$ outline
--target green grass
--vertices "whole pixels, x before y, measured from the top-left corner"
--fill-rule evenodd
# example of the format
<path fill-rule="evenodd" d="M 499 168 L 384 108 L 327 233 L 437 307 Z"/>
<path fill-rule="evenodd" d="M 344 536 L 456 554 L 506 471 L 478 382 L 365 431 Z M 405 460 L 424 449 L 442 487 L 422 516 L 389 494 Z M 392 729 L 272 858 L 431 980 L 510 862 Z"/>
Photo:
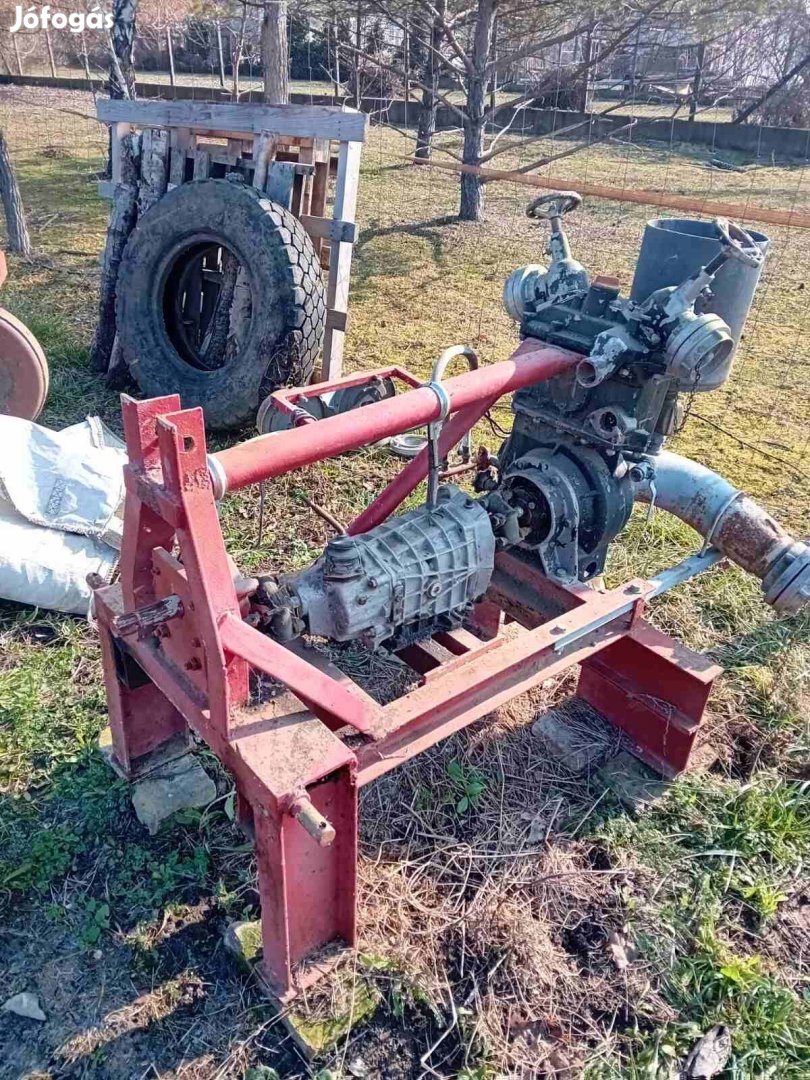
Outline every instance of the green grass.
<path fill-rule="evenodd" d="M 709 777 L 681 780 L 652 812 L 637 818 L 604 801 L 577 837 L 642 871 L 641 884 L 619 897 L 626 923 L 639 945 L 644 972 L 670 1019 L 646 1025 L 642 1012 L 623 1030 L 591 1028 L 587 1048 L 593 1077 L 661 1077 L 700 1031 L 719 1021 L 731 1026 L 735 1052 L 724 1078 L 807 1077 L 809 1065 L 806 977 L 788 931 L 810 855 L 808 796 L 810 617 L 778 621 L 763 605 L 758 584 L 736 570 L 716 569 L 653 605 L 653 620 L 694 647 L 711 652 L 727 669 L 714 695 L 709 725 L 721 753 L 720 767 Z M 175 924 L 203 904 L 219 919 L 256 916 L 250 852 L 232 825 L 227 779 L 207 754 L 220 796 L 209 810 L 188 815 L 151 840 L 132 818 L 125 785 L 112 778 L 94 746 L 106 719 L 98 646 L 91 626 L 0 604 L 0 908 L 19 933 L 28 919 L 40 935 L 56 934 L 63 954 L 115 950 L 124 976 L 147 988 L 172 985 L 178 970 L 166 968 L 165 947 Z M 454 222 L 457 183 L 445 174 L 405 167 L 406 139 L 375 127 L 364 150 L 347 366 L 366 369 L 399 362 L 425 377 L 441 348 L 468 340 L 487 362 L 507 356 L 517 338 L 498 300 L 504 277 L 517 264 L 542 258 L 543 237 L 522 215 L 527 193 L 505 186 L 488 188 L 485 221 L 473 226 Z M 29 264 L 12 257 L 3 302 L 38 334 L 49 357 L 53 385 L 42 423 L 58 427 L 96 411 L 117 427 L 118 402 L 86 368 L 96 309 L 97 265 L 108 211 L 93 189 L 105 146 L 95 122 L 51 109 L 43 111 L 0 103 L 0 125 L 8 130 L 37 253 Z M 807 475 L 810 369 L 806 359 L 804 285 L 810 237 L 800 230 L 772 229 L 773 248 L 751 324 L 729 387 L 695 401 L 694 412 L 722 426 L 721 432 L 692 416 L 674 446 L 725 472 L 801 534 L 810 530 Z M 245 572 L 303 566 L 318 553 L 328 533 L 302 503 L 308 495 L 345 520 L 368 503 L 397 467 L 380 449 L 308 469 L 271 485 L 265 531 L 258 543 L 258 494 L 249 490 L 226 500 L 221 518 L 229 550 Z M 744 161 L 745 172 L 717 174 L 705 169 L 707 154 L 684 146 L 600 146 L 551 167 L 574 188 L 578 179 L 666 189 L 773 206 L 807 206 L 801 167 Z M 644 221 L 653 208 L 589 200 L 570 226 L 573 251 L 595 271 L 616 272 L 627 287 Z M 696 548 L 696 536 L 675 521 L 638 513 L 610 556 L 609 580 L 653 573 Z M 477 802 L 495 798 L 497 783 L 460 758 L 428 798 L 433 813 L 449 805 L 459 829 L 475 829 Z M 259 1023 L 235 978 L 227 1008 L 235 1011 L 249 1050 L 229 1074 L 240 1075 L 244 1064 L 276 1061 L 250 1035 Z M 465 1075 L 483 1075 L 498 1065 L 481 1049 Z M 200 965 L 218 950 L 207 938 L 188 964 Z M 159 1024 L 144 1036 L 156 1061 L 163 1036 Z M 499 162 L 504 168 L 528 159 L 516 149 Z M 402 1011 L 391 1005 L 387 1022 L 395 1033 Z M 230 1030 L 221 1036 L 225 1048 L 237 1040 Z M 220 972 L 209 984 L 231 986 Z M 488 428 L 476 437 L 497 444 Z"/>
<path fill-rule="evenodd" d="M 772 928 L 782 906 L 799 887 L 810 850 L 810 803 L 807 783 L 786 782 L 773 773 L 762 772 L 744 786 L 726 780 L 686 779 L 673 788 L 664 801 L 640 821 L 624 816 L 608 820 L 598 834 L 611 851 L 631 853 L 634 860 L 661 875 L 653 903 L 638 902 L 629 921 L 645 960 L 664 973 L 661 986 L 664 998 L 677 1012 L 679 1018 L 651 1035 L 632 1031 L 627 1066 L 632 1077 L 658 1075 L 649 1068 L 656 1062 L 667 1065 L 667 1046 L 682 1054 L 700 1030 L 722 1022 L 734 1032 L 734 1052 L 728 1076 L 779 1076 L 798 1080 L 806 1075 L 810 1052 L 810 1004 L 803 995 L 801 978 L 794 983 L 790 973 L 791 958 L 774 952 Z M 594 1075 L 615 1075 L 612 1066 Z"/>

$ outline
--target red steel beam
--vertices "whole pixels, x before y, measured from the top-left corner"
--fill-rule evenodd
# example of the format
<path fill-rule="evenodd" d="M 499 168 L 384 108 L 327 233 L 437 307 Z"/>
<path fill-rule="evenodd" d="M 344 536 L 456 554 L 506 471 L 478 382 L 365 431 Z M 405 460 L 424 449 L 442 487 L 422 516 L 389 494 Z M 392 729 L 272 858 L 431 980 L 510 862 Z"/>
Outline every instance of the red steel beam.
<path fill-rule="evenodd" d="M 369 506 L 347 527 L 347 535 L 355 535 L 365 532 L 385 521 L 401 504 L 427 475 L 429 464 L 429 453 L 427 445 L 417 455 L 391 482 Z M 498 398 L 494 397 L 473 403 L 457 411 L 443 427 L 439 439 L 439 457 L 444 458 L 463 437 L 488 411 Z"/>
<path fill-rule="evenodd" d="M 439 418 L 440 406 L 436 394 L 426 386 L 358 409 L 296 428 L 257 437 L 212 455 L 210 461 L 215 493 L 219 498 L 225 492 L 239 489 L 424 425 Z M 570 351 L 546 346 L 527 339 L 508 360 L 453 377 L 442 383 L 449 397 L 451 413 L 473 404 L 491 401 L 530 384 L 546 380 L 580 362 L 581 356 Z"/>

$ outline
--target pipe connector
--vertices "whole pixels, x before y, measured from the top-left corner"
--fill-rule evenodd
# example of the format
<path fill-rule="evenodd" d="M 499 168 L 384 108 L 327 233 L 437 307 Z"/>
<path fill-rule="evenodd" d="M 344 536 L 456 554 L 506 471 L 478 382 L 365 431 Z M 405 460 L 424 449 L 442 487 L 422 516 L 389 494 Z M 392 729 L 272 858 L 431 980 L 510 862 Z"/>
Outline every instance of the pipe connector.
<path fill-rule="evenodd" d="M 217 502 L 221 501 L 227 491 L 228 486 L 225 471 L 215 455 L 207 454 L 207 465 L 212 486 L 214 498 Z"/>
<path fill-rule="evenodd" d="M 698 463 L 668 451 L 663 451 L 654 458 L 655 474 L 653 479 L 643 479 L 635 496 L 672 514 L 696 530 L 706 542 L 761 581 L 765 600 L 781 613 L 793 615 L 810 603 L 810 544 L 796 540 L 764 509 L 718 474 Z"/>
<path fill-rule="evenodd" d="M 787 542 L 773 552 L 769 560 L 769 567 L 762 580 L 762 586 L 766 601 L 778 611 L 787 614 L 796 614 L 810 603 L 810 544 L 802 541 Z"/>

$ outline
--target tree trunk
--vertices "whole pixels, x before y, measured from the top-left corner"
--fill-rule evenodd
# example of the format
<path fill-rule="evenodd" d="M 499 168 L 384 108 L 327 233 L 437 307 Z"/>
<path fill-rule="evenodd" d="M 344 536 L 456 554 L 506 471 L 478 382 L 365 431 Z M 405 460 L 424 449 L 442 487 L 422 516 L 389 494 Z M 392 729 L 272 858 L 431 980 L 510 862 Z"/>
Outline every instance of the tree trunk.
<path fill-rule="evenodd" d="M 89 61 L 86 38 L 84 31 L 81 32 L 81 53 L 85 75 L 85 76 L 92 90 L 93 79 Z"/>
<path fill-rule="evenodd" d="M 581 75 L 580 82 L 577 93 L 577 105 L 580 112 L 587 112 L 591 74 L 591 63 L 593 52 L 593 36 L 594 22 L 591 18 L 585 32 L 582 53 L 582 63 L 586 65 Z"/>
<path fill-rule="evenodd" d="M 224 88 L 226 84 L 225 75 L 225 67 L 222 40 L 221 25 L 219 19 L 216 22 L 216 32 L 219 70 L 219 79 L 221 88 Z"/>
<path fill-rule="evenodd" d="M 497 68 L 494 66 L 490 82 L 489 97 L 490 109 L 494 114 L 497 102 L 497 92 L 498 88 L 497 79 Z M 493 22 L 492 39 L 491 44 L 493 65 L 497 60 L 497 49 L 498 21 L 496 16 Z"/>
<path fill-rule="evenodd" d="M 479 166 L 483 152 L 485 101 L 487 77 L 487 66 L 490 55 L 497 0 L 479 0 L 476 18 L 471 59 L 472 71 L 467 73 L 467 104 L 464 128 L 463 164 Z M 483 207 L 483 182 L 479 175 L 464 173 L 461 178 L 459 219 L 469 221 L 480 221 Z"/>
<path fill-rule="evenodd" d="M 466 221 L 480 221 L 483 208 L 483 184 L 479 175 L 465 173 L 461 175 L 460 186 L 460 202 L 459 219 Z M 463 164 L 479 166 L 483 153 L 483 142 L 484 130 L 483 121 L 480 114 L 475 118 L 468 116 L 464 129 Z M 481 85 L 475 92 L 475 96 L 481 95 L 481 112 L 483 112 L 484 89 Z M 472 95 L 468 94 L 468 103 Z"/>
<path fill-rule="evenodd" d="M 138 188 L 138 217 L 142 216 L 166 193 L 168 178 L 169 150 L 170 141 L 168 129 L 157 128 L 143 130 L 141 137 L 140 170 L 140 182 Z"/>
<path fill-rule="evenodd" d="M 14 172 L 4 134 L 0 130 L 0 194 L 3 204 L 9 241 L 9 249 L 26 257 L 31 256 L 31 245 L 26 223 L 24 207 Z"/>
<path fill-rule="evenodd" d="M 810 64 L 810 53 L 796 64 L 780 79 L 755 101 L 737 115 L 732 122 L 736 124 L 743 122 L 759 108 L 786 85 L 793 78 Z"/>
<path fill-rule="evenodd" d="M 359 52 L 362 48 L 362 5 L 358 2 L 355 18 L 355 48 L 359 51 L 355 54 L 354 73 L 354 107 L 359 111 L 361 107 L 361 88 L 360 65 L 361 61 L 359 56 Z"/>
<path fill-rule="evenodd" d="M 171 26 L 166 26 L 166 39 L 168 58 L 169 64 L 170 84 L 173 88 L 176 84 L 176 78 L 172 39 L 172 35 Z"/>
<path fill-rule="evenodd" d="M 337 18 L 335 15 L 334 22 L 330 21 L 329 30 L 332 34 L 334 63 L 334 96 L 336 104 L 340 100 L 341 88 L 341 75 L 339 45 L 339 35 Z"/>
<path fill-rule="evenodd" d="M 264 101 L 269 104 L 286 104 L 288 100 L 288 55 L 287 32 L 287 0 L 266 0 L 263 13 L 261 36 L 261 48 L 264 77 Z"/>
<path fill-rule="evenodd" d="M 112 16 L 113 20 L 110 34 L 112 55 L 109 76 L 109 94 L 112 99 L 135 99 L 135 76 L 133 62 L 133 50 L 136 28 L 137 0 L 113 0 Z"/>
<path fill-rule="evenodd" d="M 698 107 L 702 84 L 705 59 L 706 47 L 705 43 L 701 42 L 697 48 L 696 64 L 691 89 L 689 105 L 689 120 L 694 122 Z"/>
<path fill-rule="evenodd" d="M 432 23 L 430 37 L 430 46 L 425 61 L 424 69 L 421 73 L 421 80 L 426 87 L 422 92 L 417 131 L 416 145 L 414 157 L 422 161 L 429 161 L 432 153 L 432 141 L 436 129 L 437 99 L 439 79 L 439 64 L 437 57 L 442 41 L 442 29 L 437 17 Z M 443 3 L 438 14 L 443 14 L 447 7 Z"/>
<path fill-rule="evenodd" d="M 49 30 L 45 27 L 45 37 L 47 50 L 49 59 L 49 63 L 52 76 L 56 79 L 57 73 L 52 44 Z"/>
<path fill-rule="evenodd" d="M 115 190 L 102 265 L 98 321 L 90 354 L 91 369 L 100 372 L 106 372 L 110 364 L 116 332 L 116 286 L 120 264 L 124 249 L 137 217 L 138 171 L 136 146 L 132 135 L 125 135 L 121 140 L 121 180 Z"/>

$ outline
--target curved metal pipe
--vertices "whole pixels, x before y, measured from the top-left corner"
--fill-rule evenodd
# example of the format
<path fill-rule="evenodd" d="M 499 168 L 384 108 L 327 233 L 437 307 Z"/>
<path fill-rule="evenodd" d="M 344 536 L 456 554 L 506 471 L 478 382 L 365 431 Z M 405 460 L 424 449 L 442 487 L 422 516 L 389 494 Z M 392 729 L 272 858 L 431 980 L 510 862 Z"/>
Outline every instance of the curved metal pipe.
<path fill-rule="evenodd" d="M 654 478 L 643 481 L 635 493 L 638 500 L 649 502 L 674 515 L 697 531 L 706 541 L 744 569 L 761 580 L 766 601 L 782 613 L 796 613 L 810 602 L 810 544 L 794 539 L 759 505 L 725 479 L 707 467 L 670 451 L 662 451 L 652 459 L 655 471 Z"/>

